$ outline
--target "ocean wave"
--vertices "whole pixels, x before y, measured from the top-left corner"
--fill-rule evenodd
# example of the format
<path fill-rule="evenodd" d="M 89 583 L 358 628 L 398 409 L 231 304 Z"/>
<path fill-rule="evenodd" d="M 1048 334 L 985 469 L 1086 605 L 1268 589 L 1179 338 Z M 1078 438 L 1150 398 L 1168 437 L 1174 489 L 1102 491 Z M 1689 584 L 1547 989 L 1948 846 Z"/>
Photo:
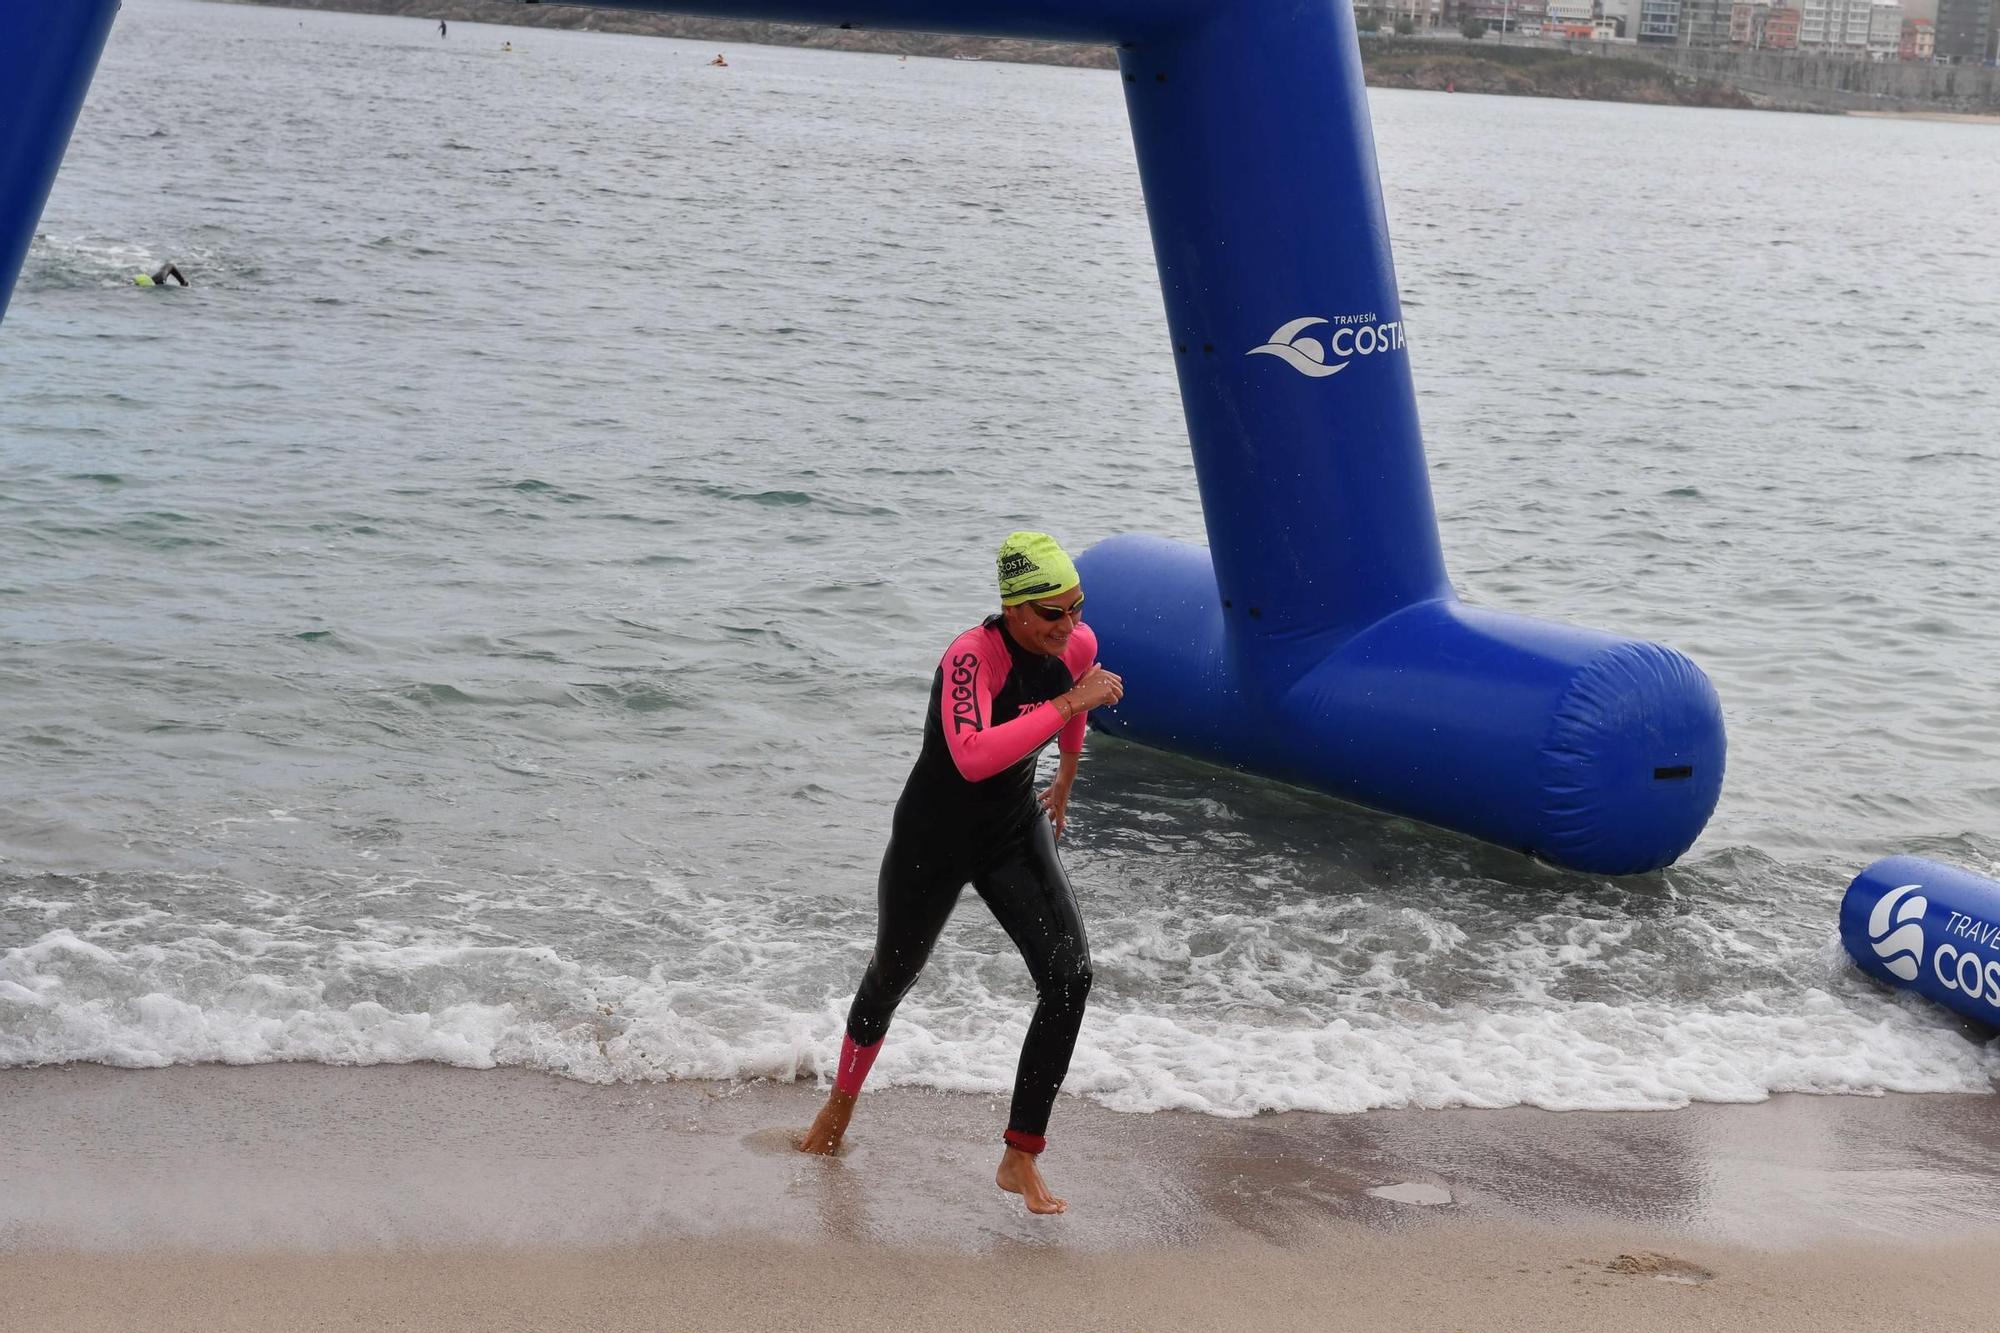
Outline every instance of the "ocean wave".
<path fill-rule="evenodd" d="M 85 1061 L 123 1067 L 300 1061 L 349 1066 L 427 1061 L 472 1068 L 517 1066 L 599 1083 L 686 1079 L 827 1079 L 836 1053 L 846 992 L 829 974 L 802 989 L 773 983 L 815 952 L 806 945 L 712 936 L 677 969 L 638 976 L 596 972 L 548 947 L 373 940 L 318 944 L 236 926 L 105 945 L 60 928 L 0 955 L 0 1068 Z M 1129 993 L 1091 1007 L 1066 1087 L 1117 1111 L 1183 1110 L 1233 1118 L 1267 1111 L 1530 1106 L 1564 1110 L 1664 1110 L 1697 1101 L 1750 1102 L 1778 1093 L 1987 1092 L 2000 1071 L 2000 1049 L 1966 1040 L 1951 1023 L 1907 997 L 1883 997 L 1848 975 L 1830 943 L 1791 987 L 1752 988 L 1724 1002 L 1666 1003 L 1636 998 L 1555 1002 L 1544 993 L 1442 1006 L 1364 982 L 1341 1012 L 1270 1009 L 1288 996 L 1236 982 L 1227 987 L 1233 1006 L 1210 994 L 1148 1004 Z M 878 1083 L 997 1095 L 1010 1088 L 1030 1006 L 1014 959 L 948 945 L 899 1015 L 874 1076 Z M 1105 959 L 1113 973 L 1136 957 L 1185 964 L 1187 944 L 1149 930 L 1118 930 Z M 1267 956 L 1255 967 L 1297 985 L 1313 964 L 1296 954 Z"/>

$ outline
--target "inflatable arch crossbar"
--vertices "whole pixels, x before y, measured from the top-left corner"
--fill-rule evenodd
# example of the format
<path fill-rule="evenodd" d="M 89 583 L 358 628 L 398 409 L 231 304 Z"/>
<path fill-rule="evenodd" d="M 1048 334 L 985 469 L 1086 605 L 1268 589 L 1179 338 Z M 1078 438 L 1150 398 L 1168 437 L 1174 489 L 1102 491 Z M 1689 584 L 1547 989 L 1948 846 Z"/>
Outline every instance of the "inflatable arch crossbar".
<path fill-rule="evenodd" d="M 1112 43 L 1118 53 L 1210 544 L 1206 550 L 1139 535 L 1106 539 L 1080 559 L 1105 660 L 1126 676 L 1128 699 L 1096 722 L 1111 733 L 1312 787 L 1594 873 L 1634 873 L 1672 863 L 1699 835 L 1720 792 L 1726 747 L 1718 699 L 1703 672 L 1668 647 L 1461 604 L 1444 575 L 1351 10 L 1346 0 L 856 0 L 622 0 L 601 5 L 751 19 Z M 117 0 L 24 0 L 28 54 L 1 46 L 0 165 L 3 290 L 11 286 Z"/>

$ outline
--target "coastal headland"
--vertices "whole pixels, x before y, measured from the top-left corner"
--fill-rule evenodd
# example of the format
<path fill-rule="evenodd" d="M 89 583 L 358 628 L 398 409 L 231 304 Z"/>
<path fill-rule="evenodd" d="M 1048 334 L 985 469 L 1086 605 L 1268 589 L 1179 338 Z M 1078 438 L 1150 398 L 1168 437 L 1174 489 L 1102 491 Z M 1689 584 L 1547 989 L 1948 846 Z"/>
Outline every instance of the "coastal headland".
<path fill-rule="evenodd" d="M 282 1065 L 124 1070 L 79 1065 L 0 1072 L 0 1285 L 17 1326 L 39 1330 L 588 1327 L 606 1329 L 1186 1328 L 1805 1329 L 1941 1325 L 2000 1297 L 2000 1278 L 1984 1260 L 2000 1230 L 2000 1140 L 1990 1096 L 1808 1097 L 1641 1113 L 1550 1113 L 1527 1108 L 1219 1118 L 1179 1113 L 1123 1114 L 1064 1098 L 1048 1164 L 1073 1206 L 1064 1218 L 1033 1218 L 991 1185 L 1002 1109 L 993 1098 L 902 1089 L 872 1091 L 839 1158 L 807 1158 L 790 1147 L 819 1096 L 810 1084 L 678 1082 L 597 1086 L 520 1070 Z"/>

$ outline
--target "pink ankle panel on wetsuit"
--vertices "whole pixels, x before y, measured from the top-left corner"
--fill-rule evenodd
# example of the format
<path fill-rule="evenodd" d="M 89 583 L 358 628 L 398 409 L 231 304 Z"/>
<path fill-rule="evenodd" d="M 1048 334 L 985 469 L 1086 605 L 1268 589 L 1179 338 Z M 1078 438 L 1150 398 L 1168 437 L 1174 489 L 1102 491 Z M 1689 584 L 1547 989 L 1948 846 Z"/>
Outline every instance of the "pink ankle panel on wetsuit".
<path fill-rule="evenodd" d="M 940 695 L 940 722 L 949 752 L 961 776 L 974 783 L 997 776 L 1057 736 L 1062 753 L 1078 753 L 1083 747 L 1086 723 L 1081 711 L 1066 722 L 1053 702 L 1038 703 L 1006 723 L 990 726 L 993 701 L 1005 684 L 1011 669 L 1011 659 L 1000 628 L 982 624 L 960 635 L 942 657 L 944 687 Z M 1094 634 L 1086 625 L 1077 624 L 1062 656 L 1072 680 L 1078 680 L 1094 661 L 1097 645 Z"/>
<path fill-rule="evenodd" d="M 1029 1134 L 1009 1129 L 1004 1132 L 1003 1137 L 1008 1146 L 1031 1155 L 1039 1155 L 1044 1151 L 1046 1144 L 1046 1136 Z"/>
<path fill-rule="evenodd" d="M 866 1046 L 858 1045 L 851 1036 L 844 1035 L 835 1085 L 836 1089 L 851 1096 L 858 1095 L 882 1045 L 882 1041 Z"/>

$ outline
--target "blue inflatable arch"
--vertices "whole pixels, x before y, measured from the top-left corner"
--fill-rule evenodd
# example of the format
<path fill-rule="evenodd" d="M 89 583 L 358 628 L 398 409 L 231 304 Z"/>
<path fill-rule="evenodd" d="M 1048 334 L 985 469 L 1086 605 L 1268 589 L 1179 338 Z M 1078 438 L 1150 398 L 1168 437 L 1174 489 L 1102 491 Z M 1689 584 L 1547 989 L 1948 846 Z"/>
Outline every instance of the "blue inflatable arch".
<path fill-rule="evenodd" d="M 1109 731 L 1474 835 L 1575 869 L 1619 875 L 1669 865 L 1697 838 L 1719 795 L 1726 749 L 1718 699 L 1704 673 L 1679 653 L 1658 645 L 1465 605 L 1450 590 L 1440 552 L 1351 10 L 1347 0 L 742 0 L 610 0 L 602 6 L 793 22 L 1111 43 L 1117 47 L 1210 544 L 1207 550 L 1143 536 L 1112 537 L 1080 558 L 1104 659 L 1127 677 L 1128 701 L 1097 721 Z M 0 53 L 0 292 L 9 293 L 116 7 L 116 0 L 16 0 L 29 16 Z"/>

